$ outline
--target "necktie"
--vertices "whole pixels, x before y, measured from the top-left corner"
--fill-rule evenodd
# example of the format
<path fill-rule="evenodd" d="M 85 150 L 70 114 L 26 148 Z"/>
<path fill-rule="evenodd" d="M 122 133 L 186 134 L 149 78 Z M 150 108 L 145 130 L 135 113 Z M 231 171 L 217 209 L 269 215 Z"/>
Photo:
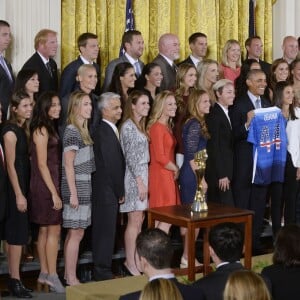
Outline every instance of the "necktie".
<path fill-rule="evenodd" d="M 3 56 L 1 54 L 0 56 L 0 63 L 3 68 L 5 71 L 10 81 L 12 81 L 12 76 L 5 61 Z"/>
<path fill-rule="evenodd" d="M 137 60 L 134 64 L 135 72 L 138 78 L 141 74 L 141 70 L 140 65 L 138 61 Z"/>
<path fill-rule="evenodd" d="M 255 102 L 255 109 L 257 109 L 261 108 L 261 102 L 260 98 L 257 98 Z"/>
<path fill-rule="evenodd" d="M 172 66 L 173 69 L 177 74 L 178 68 L 174 63 Z"/>
<path fill-rule="evenodd" d="M 51 68 L 49 61 L 46 63 L 46 67 L 51 77 L 53 76 Z"/>
<path fill-rule="evenodd" d="M 115 133 L 119 141 L 119 133 L 117 128 L 115 131 Z"/>

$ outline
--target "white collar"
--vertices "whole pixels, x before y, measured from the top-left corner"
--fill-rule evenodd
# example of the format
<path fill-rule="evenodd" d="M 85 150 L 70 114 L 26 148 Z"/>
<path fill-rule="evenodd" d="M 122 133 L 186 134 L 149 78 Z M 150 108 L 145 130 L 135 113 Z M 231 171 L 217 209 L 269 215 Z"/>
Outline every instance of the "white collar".
<path fill-rule="evenodd" d="M 160 54 L 168 63 L 171 67 L 173 67 L 174 63 L 173 61 L 161 53 Z"/>

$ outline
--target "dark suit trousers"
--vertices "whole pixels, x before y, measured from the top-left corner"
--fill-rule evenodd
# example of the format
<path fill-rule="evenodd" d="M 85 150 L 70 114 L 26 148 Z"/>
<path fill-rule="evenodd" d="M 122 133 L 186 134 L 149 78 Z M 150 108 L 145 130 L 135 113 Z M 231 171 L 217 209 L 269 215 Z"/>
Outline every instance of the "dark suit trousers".
<path fill-rule="evenodd" d="M 232 195 L 232 191 L 230 187 L 230 189 L 225 191 L 221 191 L 217 186 L 210 186 L 208 181 L 208 186 L 207 197 L 209 202 L 215 202 L 229 205 L 234 206 L 233 196 Z"/>
<path fill-rule="evenodd" d="M 271 206 L 271 214 L 272 224 L 273 238 L 274 238 L 281 227 L 282 207 L 282 199 L 283 183 L 279 182 L 274 182 L 270 184 Z"/>
<path fill-rule="evenodd" d="M 268 186 L 259 186 L 261 185 L 252 184 L 251 190 L 250 203 L 250 210 L 253 210 L 255 214 L 254 213 L 253 224 L 253 229 L 252 233 L 253 237 L 253 247 L 254 249 L 258 249 L 261 247 L 260 242 L 260 237 L 262 229 L 266 203 L 266 199 L 268 188 Z"/>
<path fill-rule="evenodd" d="M 118 209 L 118 201 L 112 191 L 105 191 L 105 199 L 110 199 L 110 201 L 102 201 L 101 196 L 103 195 L 99 195 L 99 199 L 93 201 L 93 213 L 92 242 L 92 248 L 94 267 L 94 278 L 96 281 L 112 279 L 113 277 L 111 269 L 112 257 L 114 249 L 116 229 L 116 225 Z"/>

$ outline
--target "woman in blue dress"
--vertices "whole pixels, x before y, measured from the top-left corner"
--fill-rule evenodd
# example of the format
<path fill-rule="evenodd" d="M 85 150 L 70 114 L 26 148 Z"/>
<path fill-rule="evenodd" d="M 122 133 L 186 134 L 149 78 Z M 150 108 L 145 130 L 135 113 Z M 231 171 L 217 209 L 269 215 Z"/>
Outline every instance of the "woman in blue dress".
<path fill-rule="evenodd" d="M 193 90 L 190 96 L 188 106 L 188 117 L 183 128 L 183 135 L 184 161 L 180 171 L 179 181 L 180 185 L 180 196 L 182 204 L 192 203 L 196 192 L 197 184 L 195 170 L 199 167 L 195 164 L 194 157 L 195 153 L 206 148 L 206 143 L 209 135 L 205 121 L 205 114 L 209 114 L 210 102 L 208 93 L 202 90 Z M 187 256 L 188 250 L 187 239 L 184 238 L 184 249 L 181 261 L 181 267 L 187 267 Z M 201 182 L 205 193 L 207 189 L 207 186 L 204 177 Z M 186 228 L 181 228 L 181 235 L 185 238 L 186 232 Z M 198 266 L 201 264 L 196 260 L 194 265 Z M 199 230 L 197 230 L 194 235 L 197 237 Z"/>

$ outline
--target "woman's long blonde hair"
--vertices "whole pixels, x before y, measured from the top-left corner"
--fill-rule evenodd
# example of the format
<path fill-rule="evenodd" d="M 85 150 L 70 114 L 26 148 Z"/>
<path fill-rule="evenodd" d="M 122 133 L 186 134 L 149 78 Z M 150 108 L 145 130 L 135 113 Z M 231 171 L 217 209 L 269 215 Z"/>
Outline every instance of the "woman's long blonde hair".
<path fill-rule="evenodd" d="M 166 90 L 162 92 L 158 94 L 157 94 L 154 100 L 153 105 L 151 110 L 151 114 L 147 125 L 147 132 L 149 132 L 150 127 L 156 122 L 159 120 L 162 115 L 165 101 L 168 97 L 173 96 L 175 99 L 174 93 L 173 93 L 170 91 Z M 173 122 L 172 118 L 169 118 L 168 123 L 168 124 L 171 128 L 173 126 Z"/>
<path fill-rule="evenodd" d="M 208 93 L 206 91 L 202 90 L 193 90 L 190 95 L 188 105 L 188 120 L 194 118 L 198 120 L 199 121 L 202 135 L 207 139 L 211 138 L 210 137 L 207 126 L 205 121 L 205 117 L 200 115 L 199 111 L 198 110 L 198 104 L 202 97 L 206 94 L 208 95 Z"/>
<path fill-rule="evenodd" d="M 263 279 L 257 274 L 252 271 L 246 270 L 242 270 L 231 273 L 229 277 L 226 284 L 223 296 L 223 300 L 271 300 L 271 297 L 267 287 Z"/>
<path fill-rule="evenodd" d="M 90 145 L 94 144 L 89 133 L 88 126 L 88 120 L 84 120 L 82 127 L 78 122 L 78 112 L 81 107 L 83 98 L 86 96 L 90 97 L 87 93 L 80 91 L 74 91 L 70 96 L 68 105 L 67 124 L 71 124 L 77 128 L 80 134 L 85 145 Z"/>

